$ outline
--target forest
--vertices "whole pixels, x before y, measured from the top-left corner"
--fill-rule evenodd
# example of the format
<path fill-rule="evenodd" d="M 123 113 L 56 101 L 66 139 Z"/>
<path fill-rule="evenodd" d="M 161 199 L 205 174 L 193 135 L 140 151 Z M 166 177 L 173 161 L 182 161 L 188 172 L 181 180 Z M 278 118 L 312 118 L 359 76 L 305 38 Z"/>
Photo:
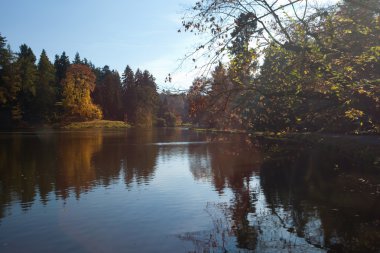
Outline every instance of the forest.
<path fill-rule="evenodd" d="M 173 94 L 165 90 L 159 95 L 154 76 L 147 70 L 132 70 L 128 65 L 121 76 L 108 66 L 97 67 L 77 53 L 73 61 L 64 53 L 56 56 L 52 64 L 43 49 L 38 61 L 31 48 L 24 44 L 15 53 L 6 44 L 6 38 L 0 35 L 0 117 L 1 127 L 7 127 L 74 122 L 98 119 L 121 120 L 137 126 L 173 126 L 188 122 L 197 127 L 223 129 L 236 129 L 267 132 L 307 132 L 380 133 L 380 3 L 375 0 L 358 1 L 348 0 L 326 7 L 312 8 L 304 4 L 295 6 L 304 1 L 296 1 L 283 5 L 265 5 L 268 1 L 255 1 L 243 3 L 239 1 L 202 1 L 196 3 L 188 18 L 184 17 L 181 31 L 199 34 L 207 34 L 212 37 L 197 48 L 188 58 L 205 51 L 209 60 L 204 66 L 204 73 L 194 80 L 187 93 Z M 261 2 L 267 14 L 259 17 L 255 11 Z M 294 15 L 286 10 L 293 7 Z M 300 15 L 296 8 L 305 10 Z"/>
<path fill-rule="evenodd" d="M 20 46 L 18 52 L 13 52 L 10 47 L 6 45 L 6 38 L 0 35 L 0 116 L 1 128 L 27 127 L 45 125 L 62 125 L 73 122 L 101 119 L 124 121 L 132 125 L 145 126 L 149 127 L 157 124 L 161 126 L 174 126 L 177 121 L 175 110 L 170 112 L 167 99 L 172 100 L 176 97 L 181 99 L 181 95 L 174 95 L 170 98 L 171 94 L 165 93 L 159 95 L 157 85 L 153 76 L 148 70 L 139 70 L 133 71 L 128 64 L 121 77 L 117 71 L 111 70 L 108 65 L 102 68 L 96 67 L 84 57 L 83 61 L 78 52 L 72 62 L 64 51 L 61 55 L 56 55 L 53 64 L 49 59 L 45 51 L 41 52 L 38 62 L 36 57 L 31 48 L 24 44 Z"/>

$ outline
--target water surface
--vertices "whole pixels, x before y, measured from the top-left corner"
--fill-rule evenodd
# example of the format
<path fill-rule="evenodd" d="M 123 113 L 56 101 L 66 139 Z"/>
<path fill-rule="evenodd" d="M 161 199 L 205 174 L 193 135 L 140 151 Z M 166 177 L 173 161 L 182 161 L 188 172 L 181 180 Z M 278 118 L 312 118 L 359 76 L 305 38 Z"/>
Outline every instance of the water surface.
<path fill-rule="evenodd" d="M 0 134 L 0 252 L 252 252 L 374 252 L 380 252 L 380 185 L 379 174 L 372 165 L 355 159 L 343 152 L 302 146 L 289 143 L 258 143 L 250 141 L 245 135 L 199 133 L 184 129 L 155 129 L 149 130 L 97 131 L 59 132 L 49 131 Z"/>

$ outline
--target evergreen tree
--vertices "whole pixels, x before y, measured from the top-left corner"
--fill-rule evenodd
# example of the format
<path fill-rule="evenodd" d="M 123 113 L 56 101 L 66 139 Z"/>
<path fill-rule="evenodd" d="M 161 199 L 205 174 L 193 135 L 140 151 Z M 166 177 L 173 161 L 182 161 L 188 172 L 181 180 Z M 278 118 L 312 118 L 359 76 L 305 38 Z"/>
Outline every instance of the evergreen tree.
<path fill-rule="evenodd" d="M 139 69 L 136 70 L 135 75 L 128 65 L 127 66 L 124 72 L 123 77 L 123 89 L 124 95 L 123 97 L 125 105 L 125 110 L 127 117 L 128 122 L 138 125 L 147 126 L 152 126 L 154 123 L 159 103 L 159 97 L 157 91 L 157 86 L 155 82 L 155 78 L 146 70 L 143 72 Z"/>
<path fill-rule="evenodd" d="M 132 118 L 135 101 L 134 101 L 136 97 L 135 94 L 135 78 L 134 71 L 129 67 L 131 66 L 127 65 L 122 76 L 122 95 L 124 110 L 123 108 L 124 120 L 132 123 L 133 119 Z"/>
<path fill-rule="evenodd" d="M 21 90 L 18 97 L 18 100 L 20 103 L 23 116 L 23 119 L 27 121 L 31 121 L 35 120 L 35 114 L 34 116 L 35 110 L 34 105 L 36 93 L 37 70 L 37 66 L 35 64 L 36 58 L 31 48 L 24 44 L 20 46 L 20 51 L 18 54 L 18 58 L 17 63 L 19 66 L 21 82 Z"/>
<path fill-rule="evenodd" d="M 98 81 L 93 95 L 94 101 L 97 104 L 102 108 L 104 118 L 112 120 L 123 120 L 123 112 L 122 89 L 119 75 L 117 71 L 111 71 L 109 66 L 105 65 L 102 69 L 96 69 Z"/>
<path fill-rule="evenodd" d="M 55 92 L 54 88 L 55 82 L 55 69 L 53 64 L 49 60 L 45 50 L 43 50 L 40 56 L 38 67 L 37 95 L 36 96 L 36 107 L 40 120 L 47 120 L 53 111 L 53 107 L 55 102 Z"/>
<path fill-rule="evenodd" d="M 122 86 L 124 90 L 125 90 L 130 87 L 134 86 L 135 76 L 133 71 L 128 64 L 122 76 Z"/>
<path fill-rule="evenodd" d="M 69 57 L 68 56 L 67 57 L 65 52 L 64 52 L 60 55 L 62 56 L 55 55 L 55 59 L 54 66 L 56 71 L 55 75 L 56 87 L 55 86 L 57 101 L 61 101 L 63 97 L 62 93 L 63 91 L 62 83 L 61 83 L 64 78 L 65 78 L 67 69 L 70 65 Z"/>
<path fill-rule="evenodd" d="M 72 63 L 75 64 L 83 64 L 83 63 L 78 52 L 75 54 L 75 55 L 74 59 Z"/>
<path fill-rule="evenodd" d="M 15 58 L 13 53 L 9 47 L 6 47 L 6 38 L 0 35 L 0 123 L 1 121 L 0 127 L 11 127 L 14 120 L 18 120 L 22 118 L 20 106 L 17 100 L 19 93 L 21 89 L 21 82 L 20 78 L 18 65 L 15 61 Z"/>

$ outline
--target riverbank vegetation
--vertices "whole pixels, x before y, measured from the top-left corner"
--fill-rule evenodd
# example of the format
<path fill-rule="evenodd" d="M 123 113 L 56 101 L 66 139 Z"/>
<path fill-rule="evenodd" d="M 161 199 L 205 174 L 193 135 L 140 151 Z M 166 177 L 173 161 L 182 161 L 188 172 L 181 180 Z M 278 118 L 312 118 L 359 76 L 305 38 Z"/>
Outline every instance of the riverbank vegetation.
<path fill-rule="evenodd" d="M 194 80 L 187 93 L 175 94 L 165 90 L 159 94 L 155 78 L 148 70 L 132 70 L 128 65 L 121 75 L 107 66 L 100 68 L 76 54 L 72 62 L 64 51 L 60 56 L 56 55 L 53 64 L 48 58 L 46 52 L 42 51 L 38 63 L 32 49 L 23 43 L 17 53 L 6 46 L 6 39 L 0 35 L 0 117 L 1 127 L 8 127 L 44 124 L 55 124 L 66 125 L 72 122 L 81 122 L 101 119 L 123 121 L 136 126 L 174 126 L 189 122 L 196 128 L 231 130 L 271 133 L 310 132 L 362 133 L 379 134 L 380 129 L 380 3 L 375 0 L 346 0 L 336 3 L 317 6 L 306 0 L 297 0 L 286 3 L 279 1 L 201 1 L 196 3 L 183 20 L 183 31 L 192 32 L 201 39 L 207 37 L 206 41 L 185 57 L 198 64 L 200 54 L 208 60 L 203 62 L 203 74 Z"/>
<path fill-rule="evenodd" d="M 197 65 L 197 55 L 203 55 L 209 59 L 203 67 L 205 74 L 211 70 L 211 76 L 203 75 L 195 80 L 189 91 L 190 116 L 194 124 L 212 128 L 241 128 L 253 131 L 278 132 L 307 132 L 380 133 L 380 2 L 373 0 L 358 1 L 354 0 L 339 1 L 337 5 L 312 6 L 310 1 L 253 1 L 198 1 L 183 20 L 183 31 L 206 35 L 207 40 L 188 55 Z"/>
<path fill-rule="evenodd" d="M 78 122 L 74 122 L 69 124 L 62 127 L 64 129 L 72 130 L 83 129 L 120 129 L 132 127 L 130 125 L 122 121 L 108 120 L 91 120 L 93 121 Z"/>

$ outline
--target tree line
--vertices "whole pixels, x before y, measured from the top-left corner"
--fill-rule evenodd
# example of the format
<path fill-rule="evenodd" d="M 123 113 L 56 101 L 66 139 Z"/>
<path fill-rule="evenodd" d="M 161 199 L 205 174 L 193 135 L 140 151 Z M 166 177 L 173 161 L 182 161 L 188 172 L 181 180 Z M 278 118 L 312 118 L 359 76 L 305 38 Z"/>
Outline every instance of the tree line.
<path fill-rule="evenodd" d="M 75 121 L 82 121 L 98 119 L 121 120 L 136 125 L 151 126 L 155 124 L 166 126 L 168 121 L 170 126 L 176 123 L 176 115 L 163 103 L 165 99 L 159 97 L 157 85 L 153 76 L 148 70 L 139 70 L 133 71 L 130 66 L 126 67 L 121 77 L 117 71 L 111 69 L 107 65 L 102 68 L 96 67 L 85 58 L 82 60 L 78 52 L 71 62 L 65 52 L 60 55 L 55 55 L 54 63 L 50 61 L 45 50 L 42 51 L 38 61 L 31 48 L 25 44 L 21 45 L 18 52 L 13 52 L 10 47 L 6 45 L 6 38 L 0 35 L 0 120 L 2 128 L 48 124 L 63 124 Z"/>
<path fill-rule="evenodd" d="M 154 77 L 148 71 L 134 70 L 127 66 L 121 76 L 107 66 L 99 68 L 77 54 L 72 62 L 64 52 L 51 63 L 43 49 L 37 64 L 35 55 L 27 45 L 21 45 L 19 52 L 15 53 L 7 46 L 5 38 L 0 35 L 0 121 L 2 126 L 79 121 L 101 118 L 115 120 L 123 120 L 135 125 L 173 126 L 182 121 L 190 120 L 193 124 L 209 128 L 236 128 L 269 132 L 308 131 L 343 132 L 355 133 L 364 132 L 380 133 L 380 2 L 373 0 L 347 0 L 325 7 L 311 7 L 308 0 L 297 0 L 286 3 L 274 0 L 227 1 L 201 0 L 192 9 L 188 19 L 183 21 L 183 30 L 199 34 L 208 34 L 207 40 L 188 55 L 197 64 L 196 54 L 200 54 L 210 59 L 204 67 L 207 73 L 214 66 L 210 74 L 197 77 L 186 94 L 158 93 Z"/>
<path fill-rule="evenodd" d="M 256 131 L 284 132 L 291 131 L 316 131 L 357 133 L 362 132 L 380 133 L 380 2 L 375 0 L 347 0 L 322 8 L 308 6 L 308 1 L 289 1 L 289 5 L 276 1 L 213 1 L 198 1 L 191 11 L 191 19 L 183 20 L 183 30 L 191 32 L 209 34 L 207 42 L 198 47 L 191 56 L 204 49 L 210 60 L 206 66 L 216 65 L 210 77 L 204 76 L 195 79 L 188 93 L 189 103 L 189 112 L 192 122 L 206 127 L 229 128 L 239 127 Z M 257 8 L 263 8 L 260 16 Z M 224 61 L 228 56 L 229 62 Z"/>

